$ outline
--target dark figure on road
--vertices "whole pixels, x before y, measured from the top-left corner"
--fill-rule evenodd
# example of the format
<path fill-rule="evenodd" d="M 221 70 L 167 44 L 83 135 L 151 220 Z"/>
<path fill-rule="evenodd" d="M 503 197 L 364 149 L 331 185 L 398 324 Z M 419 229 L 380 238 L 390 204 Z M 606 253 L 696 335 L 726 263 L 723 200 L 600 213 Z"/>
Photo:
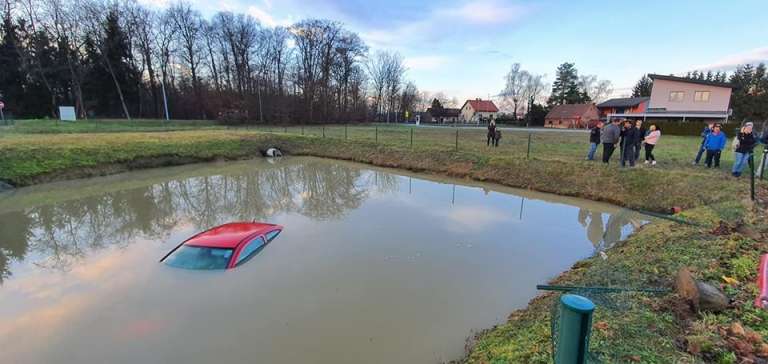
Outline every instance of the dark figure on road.
<path fill-rule="evenodd" d="M 603 128 L 603 124 L 600 120 L 590 131 L 590 147 L 586 159 L 591 161 L 594 160 L 594 156 L 596 151 L 598 147 L 601 143 L 601 129 Z"/>
<path fill-rule="evenodd" d="M 711 133 L 714 129 L 715 123 L 709 122 L 701 133 L 702 140 L 698 151 L 693 164 L 698 165 L 703 155 L 706 150 L 705 145 L 707 138 Z"/>
<path fill-rule="evenodd" d="M 496 136 L 496 124 L 494 120 L 491 120 L 488 125 L 487 140 L 487 146 L 491 146 L 492 144 L 496 144 L 495 140 Z"/>
<path fill-rule="evenodd" d="M 603 163 L 609 163 L 611 157 L 614 152 L 616 145 L 619 141 L 621 132 L 619 124 L 621 120 L 615 119 L 608 125 L 603 128 L 600 139 L 603 145 L 603 154 L 602 159 Z"/>
<path fill-rule="evenodd" d="M 624 132 L 624 138 L 621 162 L 621 166 L 625 167 L 628 162 L 630 167 L 634 167 L 636 159 L 638 146 L 640 145 L 642 140 L 641 131 L 637 126 L 632 126 L 630 122 Z"/>
<path fill-rule="evenodd" d="M 721 153 L 725 146 L 727 137 L 721 130 L 720 124 L 716 124 L 713 128 L 712 132 L 708 135 L 705 141 L 704 146 L 706 153 L 705 163 L 707 168 L 711 168 L 714 161 L 714 167 L 719 169 L 720 163 L 720 159 Z"/>

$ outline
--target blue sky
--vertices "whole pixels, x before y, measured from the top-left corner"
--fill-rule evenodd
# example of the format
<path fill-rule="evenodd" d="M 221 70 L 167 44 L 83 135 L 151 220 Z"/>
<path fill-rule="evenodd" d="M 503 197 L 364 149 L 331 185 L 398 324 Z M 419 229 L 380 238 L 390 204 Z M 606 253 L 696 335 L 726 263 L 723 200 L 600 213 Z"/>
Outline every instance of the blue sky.
<path fill-rule="evenodd" d="M 414 81 L 421 90 L 440 91 L 460 99 L 497 95 L 504 85 L 503 77 L 512 63 L 519 62 L 529 72 L 547 75 L 550 83 L 555 69 L 562 62 L 574 62 L 580 74 L 591 74 L 612 81 L 617 96 L 625 93 L 643 73 L 682 73 L 695 69 L 731 69 L 738 63 L 768 61 L 768 5 L 765 0 L 701 1 L 523 1 L 489 0 L 459 1 L 446 0 L 423 2 L 396 0 L 389 1 L 375 0 L 192 0 L 195 7 L 208 17 L 220 9 L 251 14 L 267 26 L 288 25 L 298 20 L 311 17 L 337 20 L 359 33 L 371 48 L 396 50 L 404 57 L 409 68 L 407 78 Z M 157 0 L 141 2 L 158 4 Z"/>

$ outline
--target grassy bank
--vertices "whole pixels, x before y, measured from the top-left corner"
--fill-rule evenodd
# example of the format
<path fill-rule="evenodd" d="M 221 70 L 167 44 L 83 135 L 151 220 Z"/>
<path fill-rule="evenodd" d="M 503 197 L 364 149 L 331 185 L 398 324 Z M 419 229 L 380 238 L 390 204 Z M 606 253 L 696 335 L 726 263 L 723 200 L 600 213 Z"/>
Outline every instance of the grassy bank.
<path fill-rule="evenodd" d="M 132 169 L 212 160 L 249 158 L 257 155 L 259 150 L 275 144 L 291 154 L 320 156 L 495 182 L 505 185 L 597 200 L 638 209 L 666 211 L 674 205 L 685 209 L 682 216 L 701 225 L 695 226 L 661 222 L 643 228 L 622 245 L 608 251 L 608 259 L 594 258 L 582 262 L 555 280 L 559 283 L 669 287 L 678 268 L 688 265 L 697 277 L 723 285 L 723 277 L 734 278 L 723 288 L 736 301 L 733 307 L 721 314 L 691 314 L 669 297 L 627 297 L 630 304 L 620 313 L 597 311 L 592 348 L 610 362 L 735 362 L 738 349 L 722 329 L 737 321 L 765 337 L 768 333 L 768 316 L 750 306 L 756 292 L 754 277 L 759 254 L 767 249 L 764 212 L 746 200 L 749 188 L 747 179 L 735 180 L 724 171 L 690 167 L 690 153 L 696 149 L 698 138 L 664 137 L 657 153 L 661 165 L 627 170 L 583 160 L 585 135 L 546 132 L 533 135 L 531 158 L 526 158 L 528 132 L 505 132 L 502 147 L 490 149 L 485 146 L 483 130 L 460 130 L 457 150 L 455 130 L 435 129 L 415 129 L 413 144 L 409 127 L 334 127 L 245 130 L 218 129 L 153 133 L 142 132 L 33 134 L 11 133 L 0 136 L 0 179 L 21 186 L 59 179 L 99 175 Z M 521 362 L 526 364 L 549 361 L 549 316 L 554 296 L 546 295 L 533 300 L 527 309 L 514 313 L 508 322 L 479 335 L 465 359 L 470 362 L 487 363 Z M 760 184 L 760 192 L 765 195 L 765 184 Z"/>

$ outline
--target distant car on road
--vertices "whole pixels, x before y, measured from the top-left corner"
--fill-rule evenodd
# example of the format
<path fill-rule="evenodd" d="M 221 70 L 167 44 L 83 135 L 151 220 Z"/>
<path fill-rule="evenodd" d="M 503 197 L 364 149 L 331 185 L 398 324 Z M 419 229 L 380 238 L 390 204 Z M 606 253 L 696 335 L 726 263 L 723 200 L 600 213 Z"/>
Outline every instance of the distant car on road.
<path fill-rule="evenodd" d="M 200 233 L 188 239 L 183 242 L 160 260 L 166 264 L 173 267 L 188 269 L 205 270 L 230 269 L 241 265 L 249 260 L 259 252 L 265 246 L 279 235 L 284 228 L 279 225 L 255 222 L 237 222 L 221 225 Z"/>

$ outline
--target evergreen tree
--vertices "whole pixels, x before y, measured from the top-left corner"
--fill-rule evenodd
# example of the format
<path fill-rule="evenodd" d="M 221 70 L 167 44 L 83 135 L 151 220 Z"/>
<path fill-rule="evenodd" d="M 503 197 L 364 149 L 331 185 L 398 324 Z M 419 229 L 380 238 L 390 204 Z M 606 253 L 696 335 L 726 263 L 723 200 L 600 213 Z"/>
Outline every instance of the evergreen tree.
<path fill-rule="evenodd" d="M 652 81 L 647 75 L 643 75 L 643 76 L 636 84 L 633 89 L 632 97 L 650 97 L 652 88 Z"/>
<path fill-rule="evenodd" d="M 581 103 L 589 101 L 589 97 L 582 92 L 578 85 L 578 73 L 573 63 L 566 62 L 558 66 L 556 73 L 556 79 L 552 87 L 551 95 L 547 102 L 551 106 L 556 105 Z"/>
<path fill-rule="evenodd" d="M 0 47 L 0 100 L 4 101 L 6 105 L 7 111 L 19 113 L 23 113 L 20 107 L 24 99 L 24 86 L 26 82 L 26 78 L 22 65 L 22 60 L 20 56 L 18 26 L 14 25 L 9 13 L 3 19 L 2 31 L 3 35 Z"/>

